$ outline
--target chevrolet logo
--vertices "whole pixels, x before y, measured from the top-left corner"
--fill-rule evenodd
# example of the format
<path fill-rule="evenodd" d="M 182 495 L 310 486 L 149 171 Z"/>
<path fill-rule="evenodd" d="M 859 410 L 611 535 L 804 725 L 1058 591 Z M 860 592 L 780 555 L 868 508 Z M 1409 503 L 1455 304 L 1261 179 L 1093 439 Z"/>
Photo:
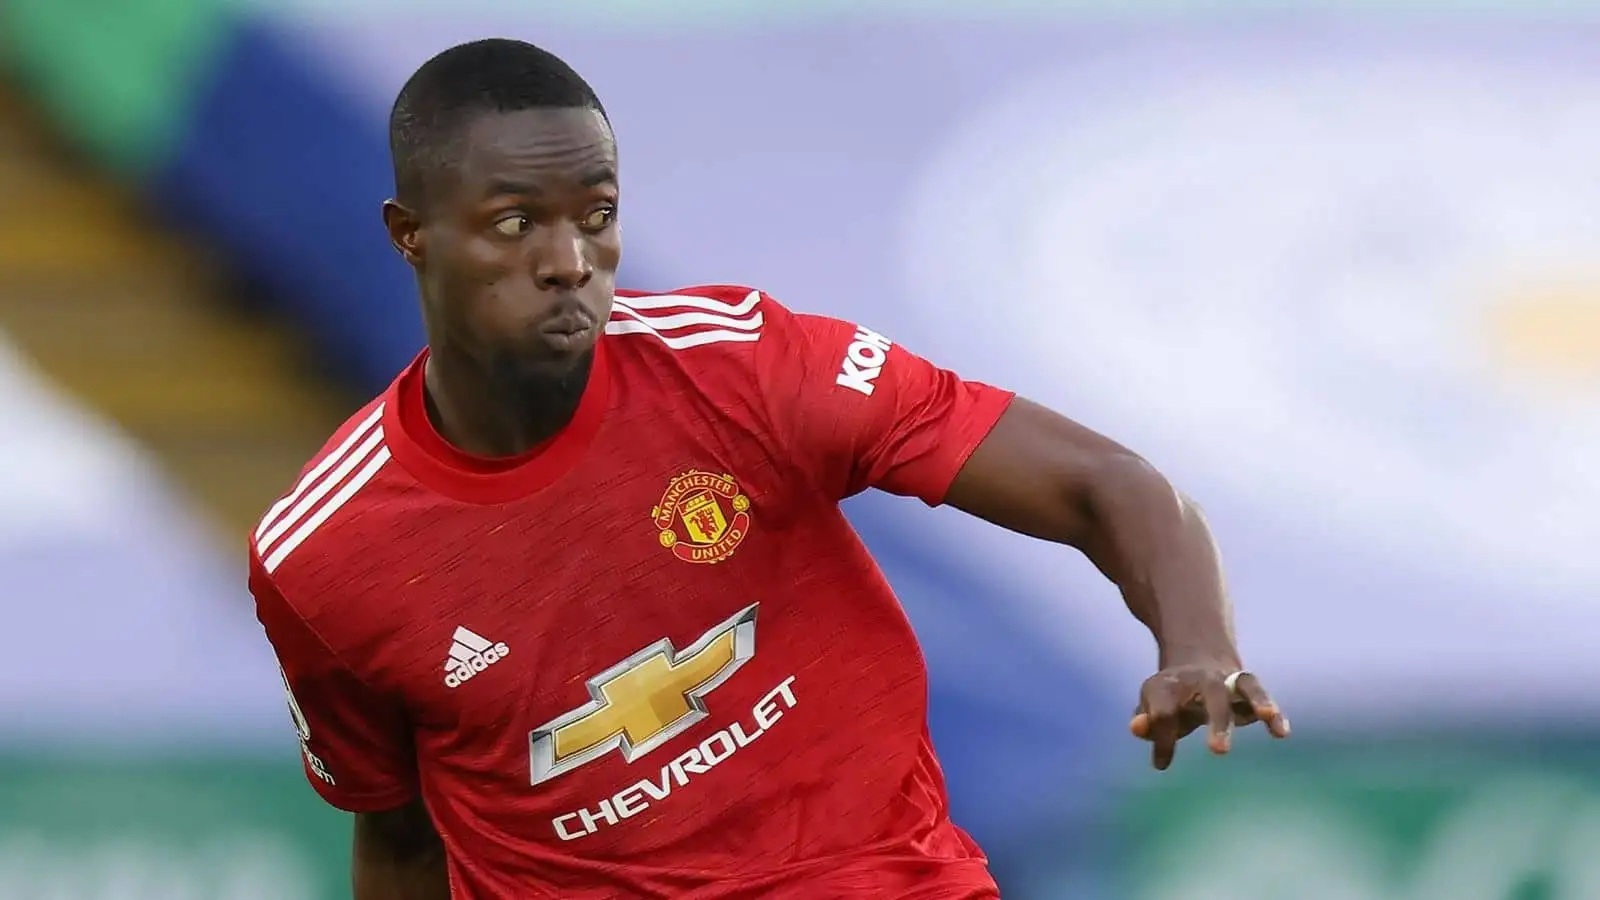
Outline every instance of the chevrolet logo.
<path fill-rule="evenodd" d="M 530 733 L 531 780 L 536 785 L 577 768 L 615 749 L 631 764 L 709 716 L 703 697 L 722 684 L 754 655 L 757 604 L 752 604 L 710 629 L 684 651 L 676 651 L 670 639 L 662 638 L 585 682 L 591 701 L 546 723 Z"/>

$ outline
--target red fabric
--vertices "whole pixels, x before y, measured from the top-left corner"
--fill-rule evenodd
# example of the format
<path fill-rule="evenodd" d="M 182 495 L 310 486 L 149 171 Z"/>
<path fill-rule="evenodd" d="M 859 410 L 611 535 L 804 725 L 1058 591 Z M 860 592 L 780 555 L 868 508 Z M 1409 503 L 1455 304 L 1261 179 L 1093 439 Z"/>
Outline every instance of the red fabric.
<path fill-rule="evenodd" d="M 393 807 L 420 793 L 444 838 L 456 898 L 995 897 L 982 852 L 948 819 L 944 781 L 927 735 L 925 664 L 898 601 L 836 505 L 841 497 L 874 486 L 938 503 L 962 465 L 1008 405 L 1010 393 L 962 380 L 846 322 L 794 314 L 749 288 L 703 287 L 657 296 L 622 292 L 574 423 L 541 448 L 514 461 L 475 460 L 444 444 L 426 423 L 419 358 L 375 404 L 350 420 L 263 523 L 252 545 L 251 591 L 305 723 L 308 778 L 330 804 L 358 812 Z M 631 756 L 604 740 L 618 733 L 635 748 Z"/>

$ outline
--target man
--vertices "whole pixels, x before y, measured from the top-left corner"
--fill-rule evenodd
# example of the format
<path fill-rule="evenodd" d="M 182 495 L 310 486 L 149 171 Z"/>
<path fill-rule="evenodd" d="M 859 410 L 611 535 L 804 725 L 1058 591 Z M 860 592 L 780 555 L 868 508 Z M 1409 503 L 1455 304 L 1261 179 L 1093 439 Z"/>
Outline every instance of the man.
<path fill-rule="evenodd" d="M 1144 684 L 1131 726 L 1165 769 L 1181 736 L 1208 724 L 1211 750 L 1227 752 L 1232 725 L 1261 720 L 1280 738 L 1289 726 L 1253 676 L 1242 674 L 1214 543 L 1200 514 L 1140 457 L 1044 408 L 937 368 L 867 328 L 792 312 L 756 289 L 713 285 L 653 296 L 614 288 L 620 254 L 618 160 L 609 121 L 590 87 L 559 59 L 524 43 L 494 39 L 455 47 L 427 62 L 401 90 L 390 121 L 397 194 L 383 209 L 389 235 L 418 278 L 429 349 L 335 435 L 253 533 L 250 582 L 262 623 L 279 656 L 311 784 L 333 805 L 355 813 L 354 881 L 356 898 L 996 897 L 982 852 L 947 817 L 944 783 L 925 728 L 926 675 L 911 629 L 889 587 L 838 509 L 840 499 L 871 487 L 954 506 L 1015 531 L 1080 548 L 1112 579 L 1159 644 L 1159 672 Z"/>

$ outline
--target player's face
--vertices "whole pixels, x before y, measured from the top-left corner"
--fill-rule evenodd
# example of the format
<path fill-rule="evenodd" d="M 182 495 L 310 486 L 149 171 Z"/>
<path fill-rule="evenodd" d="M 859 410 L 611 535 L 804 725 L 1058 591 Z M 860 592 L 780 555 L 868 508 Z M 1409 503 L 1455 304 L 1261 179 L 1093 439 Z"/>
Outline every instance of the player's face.
<path fill-rule="evenodd" d="M 619 199 L 615 142 L 609 126 L 598 113 L 584 108 L 484 114 L 466 129 L 458 165 L 439 175 L 428 192 L 427 209 L 419 216 L 414 263 L 420 276 L 430 340 L 472 357 L 490 371 L 521 379 L 559 378 L 586 361 L 609 315 L 622 244 L 616 218 Z"/>

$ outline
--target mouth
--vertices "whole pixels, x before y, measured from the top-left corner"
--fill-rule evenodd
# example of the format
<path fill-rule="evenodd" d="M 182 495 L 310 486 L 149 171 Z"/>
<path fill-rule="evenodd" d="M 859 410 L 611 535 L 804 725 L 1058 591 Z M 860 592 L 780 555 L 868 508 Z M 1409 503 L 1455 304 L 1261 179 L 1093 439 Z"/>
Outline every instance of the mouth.
<path fill-rule="evenodd" d="M 556 315 L 539 327 L 539 331 L 552 346 L 563 350 L 572 348 L 582 342 L 594 327 L 595 323 L 593 318 L 581 310 L 573 310 Z"/>

